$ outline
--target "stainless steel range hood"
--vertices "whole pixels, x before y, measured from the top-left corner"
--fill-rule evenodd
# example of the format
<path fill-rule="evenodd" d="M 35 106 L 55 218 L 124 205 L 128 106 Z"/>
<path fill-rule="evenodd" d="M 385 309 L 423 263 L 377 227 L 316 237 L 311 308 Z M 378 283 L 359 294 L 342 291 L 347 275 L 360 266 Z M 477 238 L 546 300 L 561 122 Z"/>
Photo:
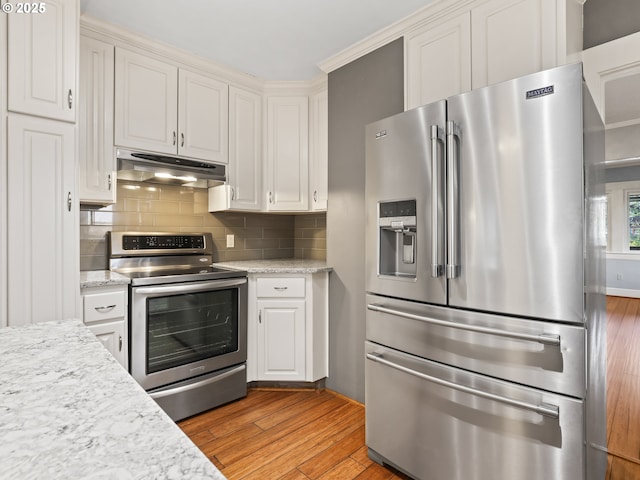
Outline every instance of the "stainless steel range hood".
<path fill-rule="evenodd" d="M 226 179 L 226 165 L 175 156 L 171 156 L 139 151 L 134 151 L 118 148 L 116 152 L 118 170 L 117 175 L 118 179 L 159 184 L 179 185 L 206 188 L 222 184 Z"/>

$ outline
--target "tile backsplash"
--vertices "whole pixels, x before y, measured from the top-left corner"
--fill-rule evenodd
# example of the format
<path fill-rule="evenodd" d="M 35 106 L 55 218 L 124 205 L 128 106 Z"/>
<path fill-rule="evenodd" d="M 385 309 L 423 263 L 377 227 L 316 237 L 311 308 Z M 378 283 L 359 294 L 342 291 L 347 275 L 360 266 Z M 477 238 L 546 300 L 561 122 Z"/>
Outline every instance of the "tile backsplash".
<path fill-rule="evenodd" d="M 106 237 L 108 231 L 146 231 L 212 232 L 214 243 L 214 261 L 290 258 L 326 259 L 326 217 L 325 213 L 293 215 L 234 212 L 208 213 L 208 193 L 206 189 L 165 185 L 153 185 L 118 180 L 117 203 L 99 209 L 81 205 L 80 218 L 80 270 L 99 270 L 108 268 Z M 226 248 L 226 234 L 234 234 L 234 248 Z"/>

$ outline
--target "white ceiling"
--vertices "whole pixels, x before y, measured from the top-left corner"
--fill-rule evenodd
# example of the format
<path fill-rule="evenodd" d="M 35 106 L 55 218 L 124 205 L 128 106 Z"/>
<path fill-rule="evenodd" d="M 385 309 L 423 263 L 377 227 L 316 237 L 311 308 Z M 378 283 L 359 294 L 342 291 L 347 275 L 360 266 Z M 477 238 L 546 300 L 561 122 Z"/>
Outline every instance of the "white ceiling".
<path fill-rule="evenodd" d="M 266 80 L 310 80 L 321 73 L 317 64 L 381 29 L 413 13 L 435 0 L 191 0 L 187 1 L 165 0 L 81 0 L 81 12 L 191 52 L 219 63 Z"/>

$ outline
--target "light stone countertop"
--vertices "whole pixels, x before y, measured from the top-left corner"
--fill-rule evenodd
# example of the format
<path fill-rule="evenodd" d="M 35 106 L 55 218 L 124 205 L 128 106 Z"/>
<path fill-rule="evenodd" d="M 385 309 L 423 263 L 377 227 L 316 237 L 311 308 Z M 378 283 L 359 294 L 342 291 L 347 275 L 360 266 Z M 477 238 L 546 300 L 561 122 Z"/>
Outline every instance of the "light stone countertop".
<path fill-rule="evenodd" d="M 15 479 L 110 479 L 117 480 L 140 479 L 202 479 L 225 480 L 223 475 L 128 374 L 78 319 L 16 327 L 0 328 L 0 455 L 1 463 L 0 478 Z"/>
<path fill-rule="evenodd" d="M 131 280 L 127 277 L 118 273 L 107 270 L 99 270 L 97 271 L 80 271 L 80 288 L 98 287 L 102 286 L 121 285 L 128 285 Z"/>
<path fill-rule="evenodd" d="M 288 273 L 309 274 L 332 271 L 331 267 L 327 265 L 325 261 L 318 260 L 296 259 L 275 259 L 271 260 L 255 260 L 233 261 L 215 263 L 212 265 L 231 269 L 247 271 L 249 273 Z"/>

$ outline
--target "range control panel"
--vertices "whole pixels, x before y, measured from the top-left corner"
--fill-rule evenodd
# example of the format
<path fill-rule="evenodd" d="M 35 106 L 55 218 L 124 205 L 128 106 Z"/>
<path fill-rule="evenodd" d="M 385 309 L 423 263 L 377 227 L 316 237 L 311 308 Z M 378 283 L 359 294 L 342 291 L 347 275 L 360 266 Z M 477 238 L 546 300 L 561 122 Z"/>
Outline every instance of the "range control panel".
<path fill-rule="evenodd" d="M 122 249 L 127 251 L 134 250 L 181 249 L 202 249 L 206 246 L 204 236 L 200 235 L 124 235 L 122 238 Z"/>

